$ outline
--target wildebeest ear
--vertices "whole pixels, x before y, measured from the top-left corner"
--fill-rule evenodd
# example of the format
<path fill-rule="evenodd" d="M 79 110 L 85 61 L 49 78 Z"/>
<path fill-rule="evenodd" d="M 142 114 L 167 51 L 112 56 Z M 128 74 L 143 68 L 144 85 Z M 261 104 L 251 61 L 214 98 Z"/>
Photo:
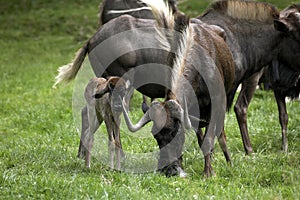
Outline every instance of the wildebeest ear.
<path fill-rule="evenodd" d="M 102 96 L 109 92 L 109 88 L 108 85 L 110 84 L 106 83 L 101 87 L 97 87 L 95 92 L 92 97 L 96 98 L 97 99 L 101 98 Z"/>
<path fill-rule="evenodd" d="M 289 29 L 288 25 L 284 22 L 280 20 L 275 19 L 274 22 L 274 26 L 277 31 L 283 32 L 285 33 L 289 31 Z"/>

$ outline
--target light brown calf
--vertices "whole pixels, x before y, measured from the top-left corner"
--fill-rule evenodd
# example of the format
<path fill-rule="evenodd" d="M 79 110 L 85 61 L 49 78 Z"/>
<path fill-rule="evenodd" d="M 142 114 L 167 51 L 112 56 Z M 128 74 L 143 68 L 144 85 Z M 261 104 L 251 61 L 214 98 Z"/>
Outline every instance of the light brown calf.
<path fill-rule="evenodd" d="M 110 77 L 109 79 L 101 78 L 95 78 L 91 79 L 86 87 L 84 94 L 86 101 L 87 105 L 82 109 L 82 128 L 81 137 L 78 154 L 78 158 L 84 158 L 87 167 L 90 168 L 91 156 L 91 152 L 94 140 L 94 134 L 102 123 L 104 121 L 106 126 L 109 142 L 108 140 L 108 145 L 110 164 L 110 168 L 114 170 L 114 156 L 116 153 L 116 169 L 120 170 L 121 166 L 120 159 L 123 153 L 122 148 L 120 137 L 120 115 L 122 110 L 121 105 L 121 100 L 125 97 L 128 86 L 126 82 L 122 78 L 116 77 Z"/>

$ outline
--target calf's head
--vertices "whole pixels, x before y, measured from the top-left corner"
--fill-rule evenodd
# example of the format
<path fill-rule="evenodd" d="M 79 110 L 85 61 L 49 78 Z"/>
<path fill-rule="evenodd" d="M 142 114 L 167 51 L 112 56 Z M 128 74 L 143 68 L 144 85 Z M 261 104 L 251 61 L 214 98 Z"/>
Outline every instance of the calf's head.
<path fill-rule="evenodd" d="M 105 83 L 99 81 L 96 88 L 95 92 L 93 96 L 97 99 L 102 98 L 103 95 L 108 94 L 109 94 L 110 99 L 111 109 L 117 112 L 121 112 L 122 110 L 122 101 L 124 98 L 129 87 L 129 83 L 127 82 L 123 79 L 119 77 L 109 77 Z"/>

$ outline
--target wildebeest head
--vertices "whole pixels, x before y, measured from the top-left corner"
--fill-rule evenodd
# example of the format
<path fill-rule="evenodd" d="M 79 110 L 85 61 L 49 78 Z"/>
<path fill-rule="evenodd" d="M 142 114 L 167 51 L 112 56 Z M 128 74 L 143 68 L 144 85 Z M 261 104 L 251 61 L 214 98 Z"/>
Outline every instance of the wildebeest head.
<path fill-rule="evenodd" d="M 184 142 L 184 128 L 189 129 L 191 128 L 191 123 L 187 111 L 187 104 L 184 97 L 183 105 L 184 103 L 184 109 L 178 101 L 173 99 L 162 102 L 155 101 L 152 103 L 147 111 L 139 121 L 137 124 L 133 125 L 131 121 L 123 103 L 123 111 L 125 120 L 128 127 L 130 131 L 134 132 L 139 130 L 150 121 L 154 123 L 151 131 L 158 144 L 160 151 L 160 157 L 158 163 L 158 169 L 164 172 L 168 176 L 176 175 L 185 176 L 184 172 L 181 168 L 181 164 L 178 160 L 182 154 L 182 150 Z"/>
<path fill-rule="evenodd" d="M 275 28 L 279 31 L 292 34 L 295 38 L 296 40 L 300 41 L 300 4 L 294 4 L 281 11 L 280 14 L 279 19 L 275 20 L 274 22 Z"/>
<path fill-rule="evenodd" d="M 123 79 L 119 77 L 109 77 L 108 80 L 103 83 L 104 82 L 100 81 L 101 78 L 97 79 L 99 80 L 96 88 L 95 92 L 93 96 L 97 99 L 101 98 L 104 95 L 108 93 L 110 97 L 112 111 L 113 110 L 117 112 L 123 111 L 122 110 L 122 101 L 125 96 L 127 91 L 129 87 L 129 83 L 127 82 Z M 121 100 L 120 98 L 121 96 Z"/>
<path fill-rule="evenodd" d="M 274 21 L 275 28 L 279 31 L 284 32 L 286 37 L 283 38 L 283 42 L 281 43 L 279 52 L 278 56 L 278 60 L 287 67 L 291 68 L 292 70 L 300 72 L 300 4 L 296 5 L 294 4 L 281 11 L 280 14 L 279 19 Z"/>

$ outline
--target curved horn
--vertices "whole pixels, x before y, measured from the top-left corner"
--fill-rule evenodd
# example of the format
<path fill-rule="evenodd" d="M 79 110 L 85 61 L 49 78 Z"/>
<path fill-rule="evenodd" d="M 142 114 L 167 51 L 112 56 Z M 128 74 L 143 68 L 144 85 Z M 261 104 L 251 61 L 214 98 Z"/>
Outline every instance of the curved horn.
<path fill-rule="evenodd" d="M 151 121 L 148 110 L 139 121 L 138 123 L 134 125 L 131 121 L 129 117 L 125 106 L 123 101 L 121 97 L 120 98 L 120 99 L 122 103 L 122 107 L 123 113 L 125 120 L 126 124 L 128 128 L 131 132 L 135 132 L 139 130 L 145 125 L 149 122 Z"/>
<path fill-rule="evenodd" d="M 191 122 L 189 118 L 188 110 L 187 101 L 186 103 L 186 98 L 185 95 L 183 99 L 184 107 L 184 120 L 183 120 L 185 128 L 189 130 L 190 129 L 192 128 Z"/>

